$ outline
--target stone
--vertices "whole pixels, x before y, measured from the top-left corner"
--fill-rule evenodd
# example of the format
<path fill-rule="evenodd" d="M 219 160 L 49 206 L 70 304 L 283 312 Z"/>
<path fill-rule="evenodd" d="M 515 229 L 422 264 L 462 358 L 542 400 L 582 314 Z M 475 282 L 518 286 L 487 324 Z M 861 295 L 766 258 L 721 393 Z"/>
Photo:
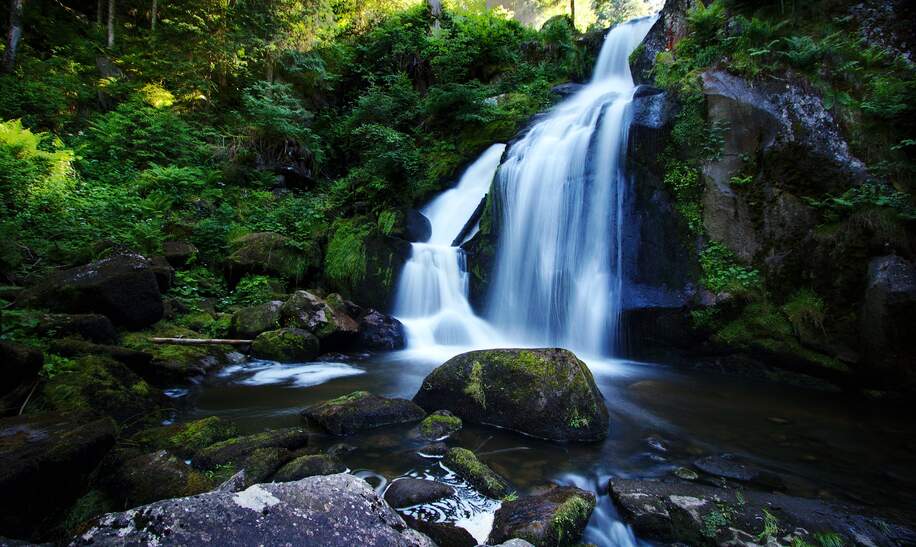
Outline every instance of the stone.
<path fill-rule="evenodd" d="M 860 331 L 866 359 L 869 364 L 883 370 L 887 376 L 916 384 L 916 337 L 916 268 L 913 263 L 901 257 L 892 255 L 872 259 L 868 267 L 866 287 L 860 322 Z"/>
<path fill-rule="evenodd" d="M 8 342 L 0 341 L 0 397 L 24 387 L 31 389 L 31 385 L 36 379 L 44 364 L 44 356 L 42 352 L 27 346 Z"/>
<path fill-rule="evenodd" d="M 461 429 L 462 425 L 462 420 L 447 410 L 440 410 L 432 413 L 425 418 L 420 424 L 414 433 L 421 439 L 429 441 L 436 441 L 445 438 Z"/>
<path fill-rule="evenodd" d="M 551 88 L 551 93 L 560 97 L 565 98 L 573 95 L 586 86 L 580 83 L 570 82 L 566 83 L 557 85 Z"/>
<path fill-rule="evenodd" d="M 701 471 L 718 478 L 759 485 L 760 486 L 779 489 L 784 487 L 783 481 L 776 475 L 760 469 L 732 454 L 723 454 L 700 458 L 694 461 L 694 466 Z"/>
<path fill-rule="evenodd" d="M 245 467 L 245 464 L 257 450 L 266 449 L 282 449 L 289 452 L 301 449 L 308 445 L 311 434 L 302 428 L 285 428 L 261 433 L 231 438 L 211 445 L 197 452 L 192 459 L 192 465 L 199 469 L 212 469 L 218 466 L 231 464 L 239 468 Z"/>
<path fill-rule="evenodd" d="M 106 316 L 116 325 L 132 329 L 140 329 L 159 321 L 163 315 L 162 297 L 152 261 L 138 254 L 123 253 L 52 274 L 37 285 L 24 292 L 16 302 L 19 307 L 44 307 L 53 311 L 68 313 L 98 313 Z"/>
<path fill-rule="evenodd" d="M 687 13 L 693 6 L 692 0 L 667 0 L 664 4 L 658 19 L 651 28 L 642 42 L 629 58 L 630 66 L 635 84 L 654 84 L 654 78 L 652 71 L 659 54 L 671 51 L 676 43 L 686 36 L 689 28 L 687 20 Z"/>
<path fill-rule="evenodd" d="M 503 427 L 544 439 L 564 441 L 597 441 L 607 437 L 609 421 L 606 405 L 587 366 L 572 353 L 562 349 L 500 349 L 468 352 L 454 357 L 428 375 L 413 400 L 426 410 L 445 409 L 466 421 Z"/>
<path fill-rule="evenodd" d="M 122 363 L 139 375 L 143 376 L 141 371 L 151 366 L 153 356 L 148 353 L 119 346 L 92 343 L 73 338 L 66 338 L 59 340 L 54 340 L 50 343 L 49 350 L 53 353 L 67 357 L 77 357 L 89 355 L 103 355 Z"/>
<path fill-rule="evenodd" d="M 283 305 L 283 301 L 271 301 L 262 304 L 246 307 L 235 311 L 230 320 L 229 334 L 240 339 L 253 339 L 263 332 L 275 330 L 280 328 L 280 310 Z"/>
<path fill-rule="evenodd" d="M 176 277 L 175 270 L 163 256 L 154 256 L 150 258 L 152 270 L 155 276 L 161 293 L 167 293 L 173 285 Z"/>
<path fill-rule="evenodd" d="M 514 538 L 523 539 L 535 545 L 548 546 L 575 545 L 581 537 L 596 503 L 595 494 L 573 487 L 551 486 L 529 496 L 524 496 L 514 501 L 507 501 L 496 511 L 493 527 L 488 540 L 489 543 L 499 543 Z"/>
<path fill-rule="evenodd" d="M 446 453 L 443 459 L 442 464 L 459 475 L 481 493 L 495 499 L 501 499 L 510 493 L 508 482 L 485 464 L 479 460 L 472 451 L 462 448 L 451 448 Z"/>
<path fill-rule="evenodd" d="M 405 240 L 411 242 L 425 242 L 430 238 L 432 231 L 431 225 L 429 219 L 416 209 L 409 208 L 394 212 L 395 218 L 394 223 L 387 235 Z"/>
<path fill-rule="evenodd" d="M 406 335 L 403 324 L 392 316 L 371 309 L 359 319 L 359 347 L 368 350 L 378 350 L 389 351 L 403 349 L 406 345 Z"/>
<path fill-rule="evenodd" d="M 431 522 L 411 517 L 411 516 L 401 514 L 402 517 L 409 527 L 422 533 L 428 537 L 439 547 L 474 547 L 479 544 L 466 529 L 449 523 Z"/>
<path fill-rule="evenodd" d="M 311 333 L 321 341 L 323 350 L 329 350 L 339 348 L 345 348 L 350 345 L 356 340 L 359 330 L 359 325 L 348 313 L 346 302 L 338 294 L 330 294 L 323 300 L 310 291 L 299 290 L 294 292 L 281 308 L 281 321 L 284 326 L 303 329 Z"/>
<path fill-rule="evenodd" d="M 911 543 L 916 536 L 911 525 L 912 515 L 876 515 L 873 510 L 845 503 L 833 503 L 772 493 L 708 486 L 686 481 L 664 481 L 633 479 L 612 479 L 609 483 L 610 495 L 624 520 L 639 538 L 657 542 L 696 545 L 758 545 L 770 542 L 782 544 L 818 544 L 815 532 L 829 531 L 840 535 L 843 544 L 888 545 Z M 765 530 L 765 511 L 776 518 L 779 530 L 779 538 Z"/>
<path fill-rule="evenodd" d="M 82 492 L 101 460 L 115 443 L 116 425 L 109 419 L 77 419 L 53 413 L 29 415 L 0 419 L 0 493 L 0 534 L 16 537 L 29 537 L 35 532 L 43 530 L 47 519 L 76 499 Z"/>
<path fill-rule="evenodd" d="M 365 391 L 357 391 L 307 408 L 301 412 L 310 424 L 314 423 L 335 435 L 348 435 L 361 431 L 390 425 L 420 421 L 425 417 L 425 411 L 409 400 L 384 398 Z"/>
<path fill-rule="evenodd" d="M 282 483 L 258 484 L 236 493 L 216 491 L 192 497 L 161 501 L 124 512 L 104 515 L 93 528 L 73 539 L 70 545 L 132 545 L 160 543 L 167 537 L 167 543 L 192 547 L 208 545 L 235 546 L 260 545 L 319 545 L 329 547 L 374 546 L 432 547 L 433 543 L 425 536 L 409 528 L 397 513 L 381 500 L 365 481 L 347 474 L 338 474 Z"/>
<path fill-rule="evenodd" d="M 304 330 L 296 328 L 284 328 L 259 334 L 252 343 L 252 353 L 255 358 L 284 362 L 304 362 L 313 360 L 319 353 L 319 341 L 315 336 Z"/>
<path fill-rule="evenodd" d="M 294 283 L 299 283 L 305 280 L 311 272 L 318 269 L 321 264 L 320 248 L 312 242 L 306 242 L 304 250 L 282 235 L 272 232 L 256 232 L 237 238 L 230 242 L 230 254 L 227 259 L 227 277 L 230 287 L 234 287 L 243 276 L 253 274 L 271 275 L 283 278 Z"/>
<path fill-rule="evenodd" d="M 443 442 L 435 442 L 423 446 L 418 449 L 418 454 L 425 457 L 432 457 L 439 458 L 443 457 L 449 449 L 447 445 Z"/>
<path fill-rule="evenodd" d="M 384 499 L 394 508 L 404 508 L 416 505 L 430 503 L 455 494 L 455 490 L 451 486 L 435 481 L 407 477 L 392 481 L 385 492 Z"/>
<path fill-rule="evenodd" d="M 139 447 L 154 450 L 164 449 L 185 459 L 193 459 L 201 450 L 216 444 L 239 436 L 239 432 L 235 425 L 216 416 L 212 416 L 193 421 L 147 429 L 137 433 L 130 439 L 131 443 Z"/>
<path fill-rule="evenodd" d="M 190 260 L 198 255 L 198 249 L 192 243 L 185 241 L 167 241 L 163 243 L 163 255 L 170 265 L 176 268 L 180 268 L 186 266 Z"/>
<path fill-rule="evenodd" d="M 45 314 L 41 318 L 36 330 L 39 335 L 58 338 L 79 337 L 87 341 L 102 344 L 115 344 L 118 340 L 118 335 L 112 323 L 106 316 L 99 314 Z"/>
<path fill-rule="evenodd" d="M 116 492 L 128 508 L 164 499 L 195 495 L 210 490 L 213 486 L 204 474 L 194 469 L 183 461 L 163 450 L 138 456 L 127 460 L 112 475 L 104 480 L 110 485 L 109 490 Z"/>
<path fill-rule="evenodd" d="M 294 459 L 284 465 L 277 471 L 272 480 L 276 482 L 282 482 L 299 480 L 307 477 L 319 475 L 330 475 L 345 472 L 347 468 L 333 457 L 325 454 L 309 454 Z"/>

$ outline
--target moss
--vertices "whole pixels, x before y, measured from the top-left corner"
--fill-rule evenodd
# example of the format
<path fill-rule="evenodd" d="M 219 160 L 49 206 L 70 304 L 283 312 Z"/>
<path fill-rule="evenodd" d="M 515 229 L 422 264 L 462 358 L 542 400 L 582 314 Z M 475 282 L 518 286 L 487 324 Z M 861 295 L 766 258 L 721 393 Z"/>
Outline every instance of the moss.
<path fill-rule="evenodd" d="M 313 360 L 319 353 L 319 343 L 317 338 L 312 334 L 304 330 L 288 328 L 264 332 L 257 336 L 252 344 L 252 351 L 255 357 L 283 362 L 296 362 Z"/>
<path fill-rule="evenodd" d="M 67 534 L 73 536 L 78 535 L 84 532 L 92 520 L 101 515 L 116 510 L 116 504 L 105 494 L 98 490 L 91 490 L 78 499 L 71 507 L 63 521 L 62 525 Z"/>
<path fill-rule="evenodd" d="M 204 358 L 213 355 L 214 347 L 155 344 L 149 341 L 153 337 L 205 338 L 201 333 L 169 321 L 160 321 L 147 330 L 125 333 L 122 337 L 122 346 L 151 354 L 155 360 L 175 368 L 184 369 L 195 366 Z"/>
<path fill-rule="evenodd" d="M 481 407 L 486 408 L 486 400 L 482 382 L 483 366 L 479 361 L 475 361 L 472 365 L 466 386 L 463 392 L 473 398 Z"/>
<path fill-rule="evenodd" d="M 421 423 L 419 427 L 422 436 L 426 438 L 436 438 L 461 429 L 463 424 L 461 419 L 456 416 L 450 414 L 434 413 L 425 418 Z"/>
<path fill-rule="evenodd" d="M 631 67 L 635 64 L 645 51 L 645 44 L 640 42 L 640 45 L 635 48 L 631 53 L 628 58 L 628 62 Z"/>
<path fill-rule="evenodd" d="M 560 505 L 550 522 L 550 529 L 557 545 L 572 545 L 578 538 L 581 530 L 585 526 L 594 507 L 594 503 L 580 496 L 571 496 Z"/>
<path fill-rule="evenodd" d="M 205 418 L 186 423 L 148 429 L 140 432 L 131 438 L 131 442 L 147 449 L 166 449 L 184 458 L 190 458 L 196 453 L 205 448 L 238 435 L 238 430 L 234 425 L 215 416 Z"/>
<path fill-rule="evenodd" d="M 364 391 L 354 391 L 354 392 L 326 401 L 324 405 L 338 406 L 343 405 L 347 405 L 371 396 L 370 392 Z"/>
<path fill-rule="evenodd" d="M 823 331 L 823 324 L 825 317 L 824 302 L 815 292 L 809 289 L 800 289 L 792 295 L 788 301 L 781 307 L 798 336 L 804 336 L 812 331 Z"/>
<path fill-rule="evenodd" d="M 486 496 L 499 500 L 510 492 L 505 481 L 491 469 L 480 461 L 474 453 L 469 450 L 461 448 L 452 448 L 446 454 L 443 461 L 446 466 L 461 476 Z"/>

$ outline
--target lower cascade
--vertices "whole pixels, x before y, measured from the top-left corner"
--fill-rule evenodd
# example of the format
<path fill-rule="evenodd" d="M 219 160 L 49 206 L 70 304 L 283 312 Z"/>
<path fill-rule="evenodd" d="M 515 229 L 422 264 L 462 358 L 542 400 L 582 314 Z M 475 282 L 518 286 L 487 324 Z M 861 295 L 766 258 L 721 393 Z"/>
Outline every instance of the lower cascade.
<path fill-rule="evenodd" d="M 505 145 L 493 145 L 466 171 L 456 187 L 440 195 L 423 209 L 433 228 L 429 242 L 413 244 L 412 255 L 403 271 L 397 293 L 395 311 L 407 329 L 410 350 L 450 347 L 444 354 L 456 354 L 458 349 L 506 346 L 560 346 L 593 356 L 603 356 L 613 352 L 623 287 L 621 268 L 626 179 L 621 160 L 626 144 L 630 105 L 635 88 L 627 59 L 649 30 L 657 17 L 646 17 L 616 26 L 606 37 L 591 81 L 535 125 L 506 152 L 504 162 L 499 163 Z M 500 236 L 485 320 L 475 315 L 468 301 L 468 279 L 463 252 L 455 240 L 491 186 L 501 204 Z"/>

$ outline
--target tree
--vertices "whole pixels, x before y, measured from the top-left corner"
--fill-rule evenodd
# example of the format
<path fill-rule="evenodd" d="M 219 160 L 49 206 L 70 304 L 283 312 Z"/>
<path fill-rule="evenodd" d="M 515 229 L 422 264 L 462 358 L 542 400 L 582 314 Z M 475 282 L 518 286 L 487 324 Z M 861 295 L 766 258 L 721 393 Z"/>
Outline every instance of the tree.
<path fill-rule="evenodd" d="M 115 42 L 115 12 L 116 0 L 109 0 L 108 7 L 107 32 L 107 45 L 108 49 L 113 49 Z"/>
<path fill-rule="evenodd" d="M 24 0 L 10 0 L 10 6 L 9 25 L 7 38 L 6 49 L 3 60 L 2 69 L 4 73 L 11 73 L 15 65 L 15 60 L 18 47 L 22 32 L 22 17 Z"/>
<path fill-rule="evenodd" d="M 158 10 L 158 4 L 157 0 L 152 0 L 151 10 L 150 17 L 150 26 L 151 32 L 155 33 L 156 29 Z"/>

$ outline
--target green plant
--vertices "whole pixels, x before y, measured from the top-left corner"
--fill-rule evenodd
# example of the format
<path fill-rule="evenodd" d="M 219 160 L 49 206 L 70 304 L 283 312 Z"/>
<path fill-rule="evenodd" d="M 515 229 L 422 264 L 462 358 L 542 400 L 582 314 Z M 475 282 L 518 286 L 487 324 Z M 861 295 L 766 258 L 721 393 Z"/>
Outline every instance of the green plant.
<path fill-rule="evenodd" d="M 233 291 L 229 296 L 227 300 L 230 305 L 239 305 L 243 306 L 248 305 L 259 304 L 270 300 L 275 291 L 272 285 L 269 277 L 261 275 L 247 275 L 240 280 Z"/>
<path fill-rule="evenodd" d="M 722 244 L 717 242 L 711 242 L 700 253 L 700 263 L 703 270 L 703 284 L 711 291 L 716 293 L 726 291 L 737 291 L 744 292 L 756 289 L 760 286 L 760 276 L 758 271 L 750 267 L 738 264 L 734 253 Z"/>
<path fill-rule="evenodd" d="M 763 509 L 763 529 L 758 535 L 756 539 L 759 542 L 768 542 L 772 538 L 776 538 L 779 533 L 779 525 L 777 517 L 776 517 L 766 509 Z"/>

